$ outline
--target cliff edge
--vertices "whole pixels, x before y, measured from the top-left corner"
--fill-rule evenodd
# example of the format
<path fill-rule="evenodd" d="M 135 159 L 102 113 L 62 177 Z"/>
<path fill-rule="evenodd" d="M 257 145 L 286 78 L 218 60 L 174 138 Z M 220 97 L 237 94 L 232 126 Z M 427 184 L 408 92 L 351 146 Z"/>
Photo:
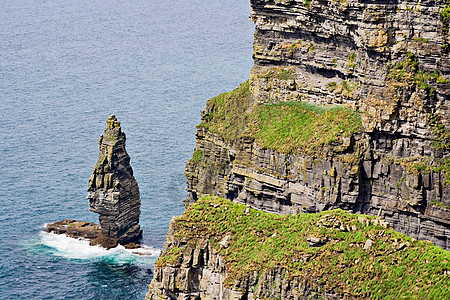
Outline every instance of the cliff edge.
<path fill-rule="evenodd" d="M 447 284 L 450 278 L 450 253 L 439 248 L 428 242 L 415 240 L 390 229 L 380 217 L 357 215 L 340 210 L 327 211 L 317 214 L 277 215 L 263 212 L 217 197 L 203 197 L 192 205 L 180 216 L 172 220 L 164 248 L 155 266 L 155 274 L 146 296 L 146 300 L 175 299 L 374 299 L 412 299 L 449 299 L 450 288 Z"/>
<path fill-rule="evenodd" d="M 266 211 L 281 214 L 301 212 L 311 213 L 338 208 L 371 215 L 381 214 L 394 229 L 415 238 L 428 240 L 445 249 L 450 250 L 450 52 L 448 28 L 450 5 L 437 1 L 333 1 L 277 1 L 251 0 L 252 11 L 251 18 L 255 23 L 254 64 L 249 80 L 235 90 L 208 100 L 201 122 L 197 127 L 195 151 L 185 170 L 189 195 L 185 202 L 188 206 L 204 195 L 216 195 Z"/>
<path fill-rule="evenodd" d="M 196 133 L 196 145 L 185 171 L 189 195 L 185 200 L 186 212 L 172 221 L 164 248 L 155 266 L 155 274 L 145 299 L 344 299 L 369 298 L 396 299 L 401 298 L 448 299 L 450 239 L 450 57 L 449 34 L 450 6 L 449 1 L 311 0 L 250 0 L 252 8 L 251 19 L 256 25 L 253 49 L 254 64 L 249 79 L 234 90 L 208 100 Z"/>

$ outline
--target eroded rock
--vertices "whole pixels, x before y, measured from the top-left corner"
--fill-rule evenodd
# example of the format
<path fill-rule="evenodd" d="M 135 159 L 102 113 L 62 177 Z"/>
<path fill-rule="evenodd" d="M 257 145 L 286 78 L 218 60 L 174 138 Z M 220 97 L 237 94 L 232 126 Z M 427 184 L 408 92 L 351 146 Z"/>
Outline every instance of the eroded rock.
<path fill-rule="evenodd" d="M 119 244 L 131 249 L 140 247 L 137 243 L 142 234 L 139 223 L 140 207 L 140 197 L 138 185 L 133 175 L 133 171 L 130 164 L 130 159 L 125 148 L 125 135 L 121 130 L 120 124 L 115 116 L 111 115 L 107 120 L 107 127 L 99 141 L 99 155 L 89 182 L 88 195 L 90 210 L 99 214 L 99 224 L 69 219 L 52 223 L 47 225 L 47 232 L 52 232 L 58 234 L 65 234 L 70 237 L 88 239 L 91 245 L 99 245 L 107 249 L 115 247 Z"/>
<path fill-rule="evenodd" d="M 130 164 L 130 158 L 127 153 L 125 147 L 126 138 L 116 117 L 113 115 L 107 119 L 107 127 L 104 132 L 99 141 L 99 155 L 92 174 L 89 180 L 88 195 L 90 210 L 99 214 L 99 220 L 101 229 L 104 236 L 115 239 L 121 244 L 125 244 L 136 241 L 141 236 L 142 232 L 139 224 L 140 206 L 140 197 L 138 185 L 133 175 L 133 171 Z"/>

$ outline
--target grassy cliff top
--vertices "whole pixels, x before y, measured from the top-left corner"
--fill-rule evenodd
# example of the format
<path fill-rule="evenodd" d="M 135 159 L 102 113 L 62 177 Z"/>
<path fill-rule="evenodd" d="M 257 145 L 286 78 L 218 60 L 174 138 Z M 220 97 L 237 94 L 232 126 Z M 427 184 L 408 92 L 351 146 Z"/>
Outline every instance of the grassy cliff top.
<path fill-rule="evenodd" d="M 176 240 L 182 240 L 193 247 L 202 239 L 206 238 L 222 255 L 226 264 L 227 277 L 224 284 L 232 285 L 235 281 L 256 271 L 260 273 L 275 267 L 284 268 L 291 277 L 300 276 L 316 279 L 325 289 L 347 294 L 354 298 L 391 299 L 405 298 L 432 299 L 450 299 L 450 253 L 439 248 L 427 241 L 418 241 L 389 229 L 383 228 L 383 221 L 371 216 L 351 214 L 341 210 L 328 211 L 316 214 L 302 214 L 281 216 L 250 209 L 246 214 L 246 206 L 217 197 L 208 196 L 200 199 L 192 205 L 172 223 Z M 180 259 L 183 255 L 183 248 L 173 247 L 158 259 L 157 266 L 164 266 Z M 218 244 L 228 238 L 228 245 L 224 248 Z"/>
<path fill-rule="evenodd" d="M 232 91 L 221 94 L 208 100 L 202 120 L 198 127 L 207 129 L 211 132 L 231 141 L 244 136 L 253 138 L 258 145 L 263 148 L 276 150 L 283 153 L 293 153 L 298 149 L 308 153 L 317 152 L 324 146 L 330 143 L 344 139 L 361 130 L 362 125 L 360 114 L 348 108 L 340 106 L 327 107 L 299 101 L 283 102 L 274 104 L 254 105 L 249 88 L 249 82 L 246 81 Z"/>

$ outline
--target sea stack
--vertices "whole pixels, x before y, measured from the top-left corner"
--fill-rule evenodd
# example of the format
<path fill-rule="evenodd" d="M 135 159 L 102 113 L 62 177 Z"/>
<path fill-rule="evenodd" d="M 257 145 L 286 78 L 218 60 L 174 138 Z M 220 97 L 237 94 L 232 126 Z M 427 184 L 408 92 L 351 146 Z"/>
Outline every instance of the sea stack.
<path fill-rule="evenodd" d="M 140 206 L 140 195 L 138 185 L 133 175 L 133 171 L 130 165 L 130 159 L 125 148 L 125 134 L 121 131 L 120 124 L 115 116 L 111 115 L 107 120 L 107 127 L 99 141 L 99 155 L 91 176 L 89 180 L 88 195 L 90 210 L 99 214 L 99 224 L 68 219 L 47 224 L 47 232 L 58 234 L 64 234 L 70 237 L 90 240 L 90 245 L 99 245 L 108 249 L 115 247 L 119 244 L 123 245 L 127 248 L 139 248 L 138 240 L 143 234 L 139 224 Z"/>
<path fill-rule="evenodd" d="M 93 170 L 93 173 L 89 179 L 88 195 L 90 210 L 99 214 L 99 219 L 102 235 L 106 238 L 105 243 L 118 243 L 124 245 L 135 242 L 142 236 L 142 230 L 139 225 L 140 205 L 140 195 L 138 185 L 133 175 L 133 171 L 130 162 L 130 158 L 126 151 L 125 146 L 126 136 L 121 130 L 120 124 L 114 114 L 106 120 L 107 126 L 103 134 L 99 140 L 99 153 L 98 158 Z"/>

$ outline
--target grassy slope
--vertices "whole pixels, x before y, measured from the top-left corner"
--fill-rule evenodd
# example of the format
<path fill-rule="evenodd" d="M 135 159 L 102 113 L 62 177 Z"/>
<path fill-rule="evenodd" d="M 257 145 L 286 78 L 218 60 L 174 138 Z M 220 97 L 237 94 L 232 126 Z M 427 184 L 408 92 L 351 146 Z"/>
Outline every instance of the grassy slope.
<path fill-rule="evenodd" d="M 392 230 L 373 225 L 374 217 L 350 214 L 341 210 L 329 211 L 316 214 L 304 214 L 280 216 L 251 209 L 249 214 L 245 214 L 246 206 L 217 197 L 202 197 L 175 220 L 175 235 L 189 243 L 192 249 L 200 238 L 206 237 L 221 254 L 226 262 L 227 277 L 225 284 L 232 285 L 234 281 L 256 271 L 261 272 L 277 266 L 285 268 L 290 276 L 306 276 L 318 279 L 327 289 L 348 293 L 351 297 L 379 299 L 417 298 L 422 299 L 450 299 L 450 253 L 443 250 L 426 241 L 416 241 Z M 183 249 L 174 247 L 158 260 L 157 266 L 172 264 L 183 255 Z M 306 237 L 327 238 L 327 242 L 321 247 L 308 247 Z M 231 242 L 225 250 L 217 245 L 227 235 L 231 235 Z M 375 242 L 367 251 L 363 246 L 369 238 Z M 340 231 L 339 226 L 350 227 L 350 231 Z M 364 219 L 362 223 L 358 220 L 358 216 Z"/>
<path fill-rule="evenodd" d="M 329 143 L 334 141 L 341 137 L 348 137 L 353 133 L 358 131 L 361 127 L 361 119 L 358 113 L 354 112 L 349 109 L 337 106 L 328 108 L 303 102 L 288 102 L 276 104 L 259 106 L 252 114 L 248 123 L 246 133 L 255 138 L 256 143 L 260 145 L 264 148 L 270 148 L 285 153 L 293 152 L 297 147 L 307 152 L 314 151 Z"/>
<path fill-rule="evenodd" d="M 206 128 L 211 132 L 218 135 L 227 140 L 234 140 L 242 136 L 254 138 L 256 143 L 263 148 L 269 148 L 284 153 L 291 153 L 298 149 L 307 152 L 316 151 L 328 143 L 347 137 L 361 129 L 361 119 L 359 114 L 347 108 L 337 106 L 328 108 L 303 102 L 284 102 L 276 104 L 260 105 L 253 108 L 248 80 L 232 91 L 221 94 L 208 101 L 202 123 L 197 127 Z"/>

